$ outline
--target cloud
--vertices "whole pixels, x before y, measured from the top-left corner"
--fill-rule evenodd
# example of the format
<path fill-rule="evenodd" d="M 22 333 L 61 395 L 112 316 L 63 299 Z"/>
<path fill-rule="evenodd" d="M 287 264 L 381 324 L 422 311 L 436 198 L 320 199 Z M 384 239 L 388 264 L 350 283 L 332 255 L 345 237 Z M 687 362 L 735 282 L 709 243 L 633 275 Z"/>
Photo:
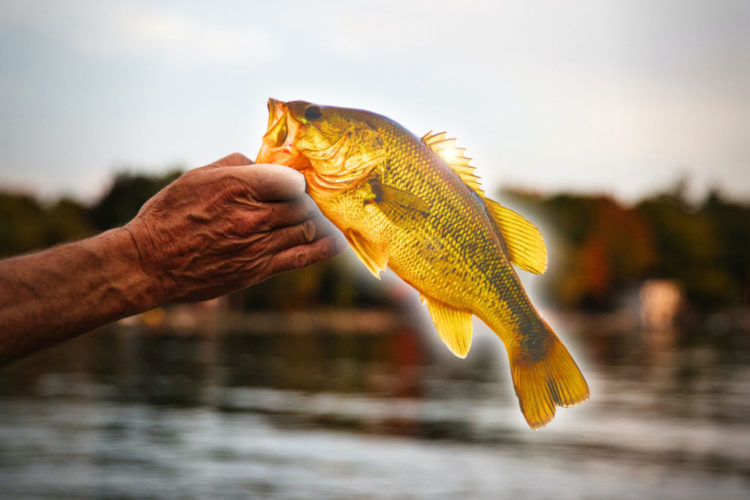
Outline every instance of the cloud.
<path fill-rule="evenodd" d="M 225 22 L 219 24 L 185 11 L 155 7 L 135 2 L 120 3 L 74 0 L 63 0 L 40 7 L 35 2 L 9 2 L 0 6 L 0 23 L 34 31 L 81 52 L 96 57 L 138 57 L 155 58 L 185 65 L 194 65 L 261 62 L 272 59 L 278 50 L 275 36 L 262 27 L 248 23 L 240 26 Z"/>
<path fill-rule="evenodd" d="M 0 164 L 23 164 L 41 141 L 58 159 L 69 153 L 60 171 L 82 164 L 103 165 L 113 157 L 149 163 L 179 156 L 191 164 L 207 160 L 211 152 L 238 144 L 227 124 L 257 127 L 250 135 L 261 133 L 265 118 L 242 116 L 238 109 L 253 101 L 252 113 L 261 112 L 265 97 L 304 98 L 324 103 L 364 107 L 385 113 L 419 134 L 435 126 L 456 135 L 474 158 L 488 187 L 507 182 L 557 190 L 562 187 L 603 188 L 630 194 L 649 190 L 682 166 L 699 179 L 711 177 L 735 192 L 749 193 L 747 132 L 750 32 L 746 28 L 750 2 L 726 0 L 720 4 L 689 0 L 654 2 L 648 0 L 552 2 L 533 0 L 498 2 L 492 1 L 388 0 L 366 3 L 336 0 L 269 2 L 183 0 L 179 2 L 61 0 L 47 3 L 1 0 L 0 31 L 4 42 L 0 86 L 4 96 L 4 141 L 0 150 Z M 75 147 L 76 140 L 61 140 L 59 130 L 72 130 L 91 143 Z M 47 182 L 65 182 L 62 175 L 53 172 Z"/>

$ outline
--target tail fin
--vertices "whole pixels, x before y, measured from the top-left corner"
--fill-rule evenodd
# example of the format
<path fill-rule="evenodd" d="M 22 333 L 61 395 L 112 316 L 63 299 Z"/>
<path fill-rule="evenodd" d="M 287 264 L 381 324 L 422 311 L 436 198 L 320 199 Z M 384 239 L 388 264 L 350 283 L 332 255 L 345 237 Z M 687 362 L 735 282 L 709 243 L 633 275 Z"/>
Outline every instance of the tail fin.
<path fill-rule="evenodd" d="M 525 418 L 530 427 L 537 429 L 543 427 L 555 416 L 556 406 L 569 407 L 583 402 L 589 398 L 589 388 L 581 372 L 570 354 L 560 340 L 547 324 L 542 322 L 545 328 L 541 333 L 543 337 L 535 346 L 534 353 L 523 348 L 523 343 L 508 347 L 510 364 L 515 391 Z"/>

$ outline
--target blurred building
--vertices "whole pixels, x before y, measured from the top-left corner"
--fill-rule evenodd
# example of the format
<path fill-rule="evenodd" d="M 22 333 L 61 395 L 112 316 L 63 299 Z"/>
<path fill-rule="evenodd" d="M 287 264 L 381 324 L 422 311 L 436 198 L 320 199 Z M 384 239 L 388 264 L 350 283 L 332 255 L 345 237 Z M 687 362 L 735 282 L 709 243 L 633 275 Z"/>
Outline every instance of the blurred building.
<path fill-rule="evenodd" d="M 663 330 L 671 328 L 673 326 L 683 300 L 683 293 L 681 288 L 674 280 L 664 279 L 649 279 L 642 283 L 639 291 L 640 305 L 640 317 L 642 326 L 648 330 Z"/>

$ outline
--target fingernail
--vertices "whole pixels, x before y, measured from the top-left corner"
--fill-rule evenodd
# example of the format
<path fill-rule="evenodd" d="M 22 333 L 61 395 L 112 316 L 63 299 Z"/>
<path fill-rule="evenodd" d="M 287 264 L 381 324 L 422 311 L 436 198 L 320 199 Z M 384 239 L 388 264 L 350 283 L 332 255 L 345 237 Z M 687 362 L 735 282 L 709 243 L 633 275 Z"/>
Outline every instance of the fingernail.
<path fill-rule="evenodd" d="M 302 231 L 303 233 L 303 237 L 305 241 L 310 242 L 314 240 L 316 233 L 316 228 L 315 223 L 311 220 L 307 220 L 303 225 Z"/>
<path fill-rule="evenodd" d="M 295 264 L 296 268 L 300 268 L 304 267 L 307 263 L 307 258 L 306 254 L 302 253 L 299 253 L 295 258 Z"/>

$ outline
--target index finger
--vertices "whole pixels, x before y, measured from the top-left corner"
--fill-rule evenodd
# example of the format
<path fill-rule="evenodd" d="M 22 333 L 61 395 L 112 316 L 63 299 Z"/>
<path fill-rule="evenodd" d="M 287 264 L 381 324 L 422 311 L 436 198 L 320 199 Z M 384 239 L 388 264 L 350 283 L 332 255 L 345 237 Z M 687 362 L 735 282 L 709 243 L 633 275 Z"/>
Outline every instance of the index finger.
<path fill-rule="evenodd" d="M 289 200 L 298 198 L 304 194 L 306 185 L 304 177 L 301 173 L 291 168 L 283 166 L 270 164 L 257 164 L 246 168 L 238 167 L 238 170 L 242 169 L 242 175 L 247 181 L 256 200 L 269 202 Z"/>

